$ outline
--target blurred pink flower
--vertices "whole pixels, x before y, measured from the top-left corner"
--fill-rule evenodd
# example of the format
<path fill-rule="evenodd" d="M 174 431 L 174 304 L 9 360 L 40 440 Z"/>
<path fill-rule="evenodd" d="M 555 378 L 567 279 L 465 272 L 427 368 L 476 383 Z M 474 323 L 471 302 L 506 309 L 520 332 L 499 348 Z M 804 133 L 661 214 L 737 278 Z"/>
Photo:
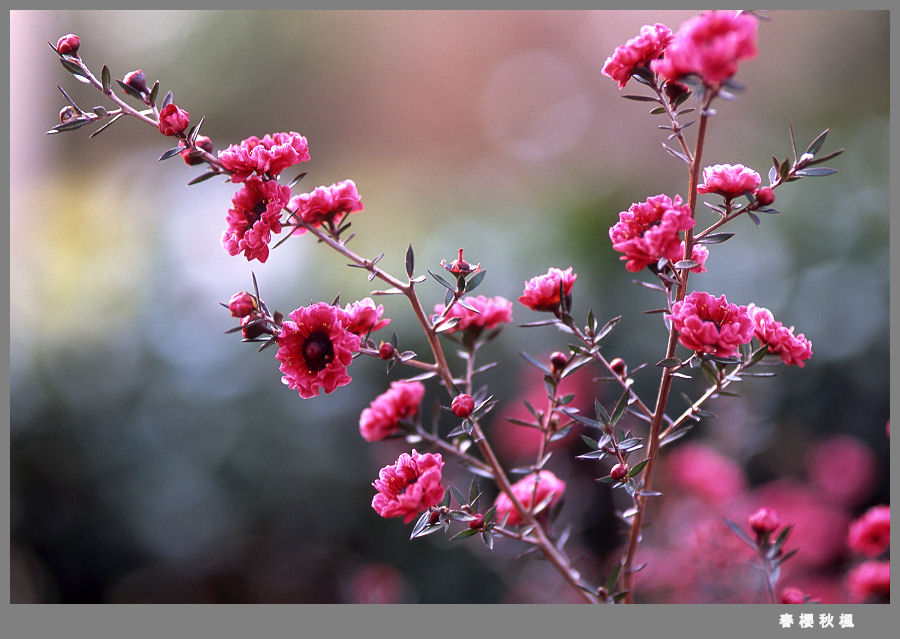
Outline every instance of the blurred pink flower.
<path fill-rule="evenodd" d="M 848 590 L 853 600 L 859 602 L 873 599 L 890 598 L 890 561 L 867 561 L 858 565 L 849 572 L 846 582 Z"/>
<path fill-rule="evenodd" d="M 255 259 L 265 263 L 269 254 L 268 244 L 271 240 L 271 234 L 280 232 L 282 228 L 280 218 L 281 212 L 290 197 L 290 189 L 272 180 L 266 181 L 254 176 L 243 183 L 232 199 L 232 206 L 226 217 L 227 227 L 222 236 L 222 244 L 231 256 L 243 252 L 248 261 Z"/>
<path fill-rule="evenodd" d="M 780 596 L 780 603 L 785 604 L 805 604 L 810 597 L 801 590 L 795 587 L 788 587 L 783 589 Z"/>
<path fill-rule="evenodd" d="M 624 44 L 617 47 L 612 56 L 607 58 L 603 68 L 601 72 L 617 82 L 620 90 L 625 87 L 636 67 L 648 66 L 651 61 L 659 57 L 674 37 L 671 29 L 660 23 L 655 24 L 642 26 L 638 36 L 630 39 Z"/>
<path fill-rule="evenodd" d="M 828 498 L 849 506 L 859 504 L 871 494 L 876 482 L 876 458 L 870 448 L 854 437 L 847 435 L 837 435 L 812 445 L 806 455 L 806 471 L 812 482 L 825 492 Z"/>
<path fill-rule="evenodd" d="M 360 434 L 368 441 L 380 441 L 397 431 L 399 422 L 414 416 L 418 413 L 419 407 L 425 391 L 424 385 L 417 381 L 394 381 L 386 392 L 375 398 L 367 408 L 362 411 L 359 424 Z"/>
<path fill-rule="evenodd" d="M 478 334 L 483 330 L 491 330 L 502 324 L 512 322 L 512 302 L 500 296 L 490 298 L 480 295 L 476 297 L 470 296 L 462 298 L 463 302 L 479 312 L 475 312 L 457 303 L 453 305 L 446 316 L 451 318 L 458 317 L 459 321 L 455 327 L 446 331 L 450 333 L 460 331 L 467 331 L 474 334 Z M 445 305 L 439 304 L 434 306 L 435 319 L 444 312 Z"/>
<path fill-rule="evenodd" d="M 570 295 L 577 276 L 569 266 L 565 271 L 551 266 L 546 274 L 534 277 L 526 282 L 523 294 L 517 299 L 522 304 L 536 311 L 556 311 L 561 302 L 560 293 L 561 285 L 565 296 Z"/>
<path fill-rule="evenodd" d="M 347 304 L 344 310 L 349 316 L 348 330 L 362 337 L 369 332 L 381 329 L 390 323 L 391 319 L 381 319 L 384 311 L 383 305 L 376 305 L 373 299 L 368 297 L 358 301 Z"/>
<path fill-rule="evenodd" d="M 662 59 L 651 61 L 651 69 L 672 82 L 688 74 L 698 74 L 706 86 L 717 87 L 737 73 L 737 62 L 743 59 L 751 59 L 756 56 L 757 21 L 753 16 L 737 11 L 708 11 L 683 23 L 666 50 Z"/>
<path fill-rule="evenodd" d="M 318 186 L 312 192 L 300 194 L 291 198 L 287 208 L 298 217 L 308 224 L 318 227 L 325 223 L 337 223 L 347 214 L 364 210 L 356 185 L 352 180 L 348 179 L 328 186 Z M 299 225 L 294 231 L 294 235 L 303 235 L 307 229 Z"/>
<path fill-rule="evenodd" d="M 224 167 L 232 172 L 231 182 L 243 182 L 253 173 L 275 177 L 283 170 L 300 162 L 310 160 L 306 138 L 293 131 L 288 133 L 279 132 L 271 135 L 267 134 L 261 139 L 253 135 L 237 145 L 232 145 L 219 152 L 218 156 Z"/>
<path fill-rule="evenodd" d="M 289 314 L 290 319 L 284 321 L 281 332 L 277 336 L 278 350 L 275 357 L 281 362 L 282 382 L 298 392 L 303 399 L 318 396 L 320 388 L 329 394 L 338 387 L 348 384 L 351 380 L 346 370 L 352 360 L 353 353 L 358 352 L 360 347 L 360 337 L 344 328 L 349 320 L 343 309 L 321 302 L 311 306 L 298 308 Z"/>
<path fill-rule="evenodd" d="M 847 545 L 853 552 L 870 557 L 877 557 L 890 547 L 890 507 L 886 505 L 881 505 L 870 508 L 858 519 L 851 523 L 847 538 Z"/>
<path fill-rule="evenodd" d="M 754 325 L 746 307 L 728 303 L 724 295 L 717 298 L 705 292 L 695 291 L 673 305 L 671 314 L 667 315 L 679 333 L 679 342 L 688 349 L 723 357 L 737 356 L 737 347 L 752 341 Z"/>
<path fill-rule="evenodd" d="M 803 360 L 809 359 L 812 355 L 812 346 L 810 340 L 806 339 L 804 334 L 794 335 L 794 327 L 785 328 L 782 323 L 775 320 L 771 312 L 767 309 L 752 304 L 747 307 L 753 319 L 754 335 L 762 344 L 767 346 L 770 353 L 778 354 L 785 364 L 790 365 L 794 364 L 801 368 L 806 366 Z"/>
<path fill-rule="evenodd" d="M 395 464 L 383 467 L 373 485 L 378 492 L 373 498 L 372 507 L 383 518 L 403 517 L 404 523 L 409 523 L 418 514 L 439 503 L 443 499 L 444 489 L 440 483 L 443 464 L 440 454 L 420 454 L 414 449 L 410 454 L 402 453 Z"/>
<path fill-rule="evenodd" d="M 780 523 L 777 513 L 773 508 L 763 507 L 754 512 L 748 519 L 749 526 L 759 535 L 770 534 L 778 528 Z"/>
<path fill-rule="evenodd" d="M 683 257 L 683 246 L 681 241 L 680 232 L 692 228 L 695 223 L 691 216 L 689 205 L 682 202 L 681 197 L 676 195 L 674 200 L 663 194 L 649 197 L 645 202 L 632 204 L 627 211 L 620 212 L 618 222 L 610 228 L 609 234 L 614 250 L 625 254 L 619 258 L 626 262 L 626 269 L 631 272 L 637 272 L 651 264 L 655 264 L 661 257 L 677 262 Z"/>
<path fill-rule="evenodd" d="M 755 171 L 740 164 L 719 164 L 705 167 L 703 171 L 704 183 L 697 187 L 697 193 L 713 193 L 721 195 L 729 200 L 743 195 L 746 190 L 753 193 L 760 184 L 761 180 L 760 175 Z"/>
<path fill-rule="evenodd" d="M 680 489 L 689 491 L 702 499 L 717 503 L 739 495 L 746 489 L 746 478 L 740 465 L 712 448 L 700 443 L 689 442 L 681 445 L 669 454 L 666 464 L 670 481 Z"/>
<path fill-rule="evenodd" d="M 407 586 L 402 574 L 395 568 L 387 564 L 379 563 L 373 563 L 363 566 L 353 574 L 349 585 L 351 603 L 364 604 L 391 604 L 402 603 L 404 592 Z"/>
<path fill-rule="evenodd" d="M 537 473 L 532 473 L 512 485 L 512 492 L 526 510 L 530 509 L 533 505 L 537 507 L 546 502 L 544 509 L 551 507 L 559 501 L 565 491 L 566 485 L 549 470 L 542 470 Z M 495 519 L 498 523 L 502 523 L 508 514 L 507 525 L 516 525 L 522 523 L 521 517 L 506 494 L 501 492 L 497 497 L 495 501 L 496 510 Z"/>

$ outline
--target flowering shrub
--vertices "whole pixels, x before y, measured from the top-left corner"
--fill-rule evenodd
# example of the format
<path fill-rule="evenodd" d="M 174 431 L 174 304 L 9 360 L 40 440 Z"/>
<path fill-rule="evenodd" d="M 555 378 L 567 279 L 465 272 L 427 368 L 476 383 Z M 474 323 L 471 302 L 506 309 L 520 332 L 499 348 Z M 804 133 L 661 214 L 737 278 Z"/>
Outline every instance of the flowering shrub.
<path fill-rule="evenodd" d="M 757 14 L 744 11 L 709 11 L 685 23 L 676 33 L 660 23 L 645 26 L 608 58 L 602 71 L 623 90 L 633 79 L 644 91 L 624 98 L 653 104 L 651 113 L 666 118 L 667 153 L 688 168 L 683 194 L 644 196 L 609 220 L 608 238 L 627 271 L 647 278 L 641 284 L 659 294 L 660 344 L 663 355 L 652 367 L 627 365 L 624 357 L 606 358 L 603 341 L 623 318 L 614 316 L 602 324 L 591 309 L 583 319 L 572 313 L 577 270 L 553 268 L 526 281 L 517 302 L 543 317 L 522 327 L 553 326 L 568 342 L 546 358 L 523 352 L 541 385 L 532 402 L 506 421 L 531 434 L 529 462 L 520 468 L 505 468 L 483 426 L 499 402 L 478 378 L 496 365 L 479 360 L 493 339 L 513 322 L 513 302 L 503 296 L 474 295 L 488 271 L 459 255 L 422 275 L 412 244 L 406 251 L 400 276 L 379 265 L 384 254 L 369 259 L 349 248 L 351 214 L 365 211 L 355 181 L 347 179 L 294 195 L 303 173 L 282 184 L 282 172 L 311 158 L 306 137 L 294 131 L 252 136 L 215 154 L 213 143 L 168 94 L 160 101 L 157 82 L 149 89 L 143 71 L 132 71 L 117 81 L 127 97 L 143 104 L 138 110 L 113 92 L 108 66 L 96 77 L 77 54 L 81 41 L 70 33 L 53 47 L 67 71 L 91 84 L 118 107 L 83 112 L 70 97 L 64 120 L 50 132 L 64 132 L 108 118 L 103 127 L 126 115 L 155 126 L 161 135 L 178 139 L 159 159 L 180 156 L 187 165 L 205 168 L 190 184 L 220 176 L 235 185 L 221 242 L 228 254 L 266 263 L 273 249 L 290 238 L 313 238 L 379 284 L 369 297 L 341 306 L 338 301 L 309 303 L 285 315 L 268 307 L 253 276 L 254 290 L 237 292 L 225 305 L 245 341 L 275 348 L 283 383 L 305 399 L 335 392 L 352 381 L 348 370 L 356 357 L 373 357 L 414 374 L 394 381 L 361 412 L 358 431 L 367 442 L 395 439 L 435 452 L 405 452 L 378 473 L 370 515 L 412 523 L 410 539 L 453 530 L 453 540 L 477 536 L 492 551 L 498 538 L 543 555 L 571 595 L 590 603 L 633 603 L 643 587 L 638 553 L 658 549 L 641 545 L 653 496 L 680 505 L 666 490 L 706 503 L 705 516 L 692 521 L 678 548 L 689 565 L 709 567 L 698 579 L 740 601 L 759 601 L 758 591 L 734 575 L 722 577 L 723 567 L 736 557 L 753 557 L 764 576 L 765 602 L 806 603 L 815 595 L 796 585 L 778 586 L 783 566 L 798 550 L 784 547 L 801 519 L 768 499 L 764 504 L 736 503 L 747 493 L 747 479 L 732 460 L 698 444 L 679 444 L 669 456 L 665 485 L 653 484 L 664 446 L 676 442 L 706 415 L 705 404 L 774 362 L 801 367 L 812 357 L 811 341 L 780 324 L 763 306 L 730 304 L 724 295 L 691 289 L 691 275 L 705 273 L 713 247 L 735 236 L 718 230 L 742 216 L 760 225 L 760 213 L 774 215 L 775 190 L 802 178 L 827 176 L 837 171 L 820 165 L 842 151 L 821 155 L 828 131 L 821 133 L 799 154 L 791 131 L 792 158 L 774 156 L 765 187 L 758 172 L 742 164 L 717 164 L 703 168 L 704 145 L 717 113 L 711 105 L 728 94 L 740 62 L 756 56 Z M 578 459 L 591 463 L 596 479 L 625 504 L 620 514 L 625 536 L 607 574 L 577 565 L 564 546 L 569 533 L 560 524 L 567 484 L 559 443 L 577 430 Z M 370 336 L 392 323 L 374 296 L 405 297 L 427 343 L 428 355 L 401 349 L 398 335 L 376 342 Z M 853 551 L 874 559 L 887 549 L 884 512 L 876 509 L 851 526 L 846 542 Z M 887 561 L 867 561 L 851 569 L 848 590 L 859 600 L 886 596 Z M 688 408 L 673 418 L 669 398 L 675 378 L 701 379 L 707 388 L 695 398 L 684 395 Z M 598 395 L 590 384 L 571 393 L 571 375 L 588 364 L 603 372 L 616 397 Z M 655 403 L 647 403 L 635 389 L 635 374 L 642 369 L 659 373 Z M 647 589 L 668 589 L 672 576 L 660 560 L 648 562 Z M 453 457 L 469 486 L 467 494 L 443 474 L 445 458 Z M 429 379 L 440 397 L 429 426 L 422 408 Z M 716 218 L 703 227 L 698 216 L 698 195 L 717 196 L 706 204 Z M 422 300 L 428 289 L 444 296 L 429 315 Z M 697 117 L 696 137 L 689 141 L 685 116 Z M 745 525 L 733 523 L 724 508 L 739 508 Z M 450 343 L 462 362 L 451 364 L 444 349 Z M 272 240 L 286 227 L 291 230 L 273 247 Z"/>

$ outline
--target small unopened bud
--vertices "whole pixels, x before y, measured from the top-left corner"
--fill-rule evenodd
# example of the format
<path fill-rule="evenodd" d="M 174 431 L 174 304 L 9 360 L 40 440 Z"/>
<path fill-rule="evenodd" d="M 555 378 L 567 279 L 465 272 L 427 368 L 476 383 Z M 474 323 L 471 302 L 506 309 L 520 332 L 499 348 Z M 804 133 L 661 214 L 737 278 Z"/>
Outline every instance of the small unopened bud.
<path fill-rule="evenodd" d="M 758 510 L 747 519 L 750 526 L 756 533 L 759 536 L 772 533 L 779 527 L 780 523 L 777 513 L 772 508 L 764 507 Z"/>
<path fill-rule="evenodd" d="M 556 351 L 551 354 L 550 358 L 551 368 L 554 373 L 558 374 L 565 368 L 568 363 L 569 359 L 567 355 L 559 351 Z"/>
<path fill-rule="evenodd" d="M 670 81 L 665 84 L 664 89 L 670 104 L 673 104 L 685 94 L 689 92 L 689 88 L 685 85 L 679 82 Z"/>
<path fill-rule="evenodd" d="M 766 206 L 770 205 L 775 201 L 775 197 L 773 189 L 769 187 L 762 187 L 757 190 L 755 194 L 757 200 L 761 205 Z"/>
<path fill-rule="evenodd" d="M 626 477 L 629 469 L 627 465 L 619 463 L 612 467 L 610 471 L 610 477 L 617 481 L 623 481 Z"/>
<path fill-rule="evenodd" d="M 243 291 L 234 294 L 229 301 L 228 307 L 233 317 L 242 318 L 251 314 L 257 307 L 255 299 L 247 292 Z"/>
<path fill-rule="evenodd" d="M 202 154 L 195 149 L 186 149 L 179 153 L 185 163 L 192 166 L 201 163 L 205 161 Z M 195 146 L 208 153 L 212 153 L 214 147 L 210 138 L 202 135 L 195 140 Z M 185 142 L 180 140 L 178 146 L 185 146 Z"/>
<path fill-rule="evenodd" d="M 137 69 L 137 70 L 130 72 L 123 77 L 123 82 L 132 88 L 142 93 L 148 93 L 148 89 L 145 75 L 141 69 Z"/>
<path fill-rule="evenodd" d="M 455 415 L 461 418 L 468 417 L 474 409 L 474 398 L 467 394 L 459 394 L 452 400 L 451 409 Z"/>
<path fill-rule="evenodd" d="M 479 529 L 483 527 L 484 523 L 484 516 L 480 513 L 475 513 L 474 515 L 475 519 L 469 521 L 467 526 L 471 529 Z"/>
<path fill-rule="evenodd" d="M 613 359 L 610 363 L 610 367 L 615 374 L 621 377 L 625 375 L 627 371 L 627 367 L 623 359 L 618 357 Z"/>
<path fill-rule="evenodd" d="M 393 358 L 395 352 L 395 348 L 390 342 L 386 342 L 382 341 L 379 346 L 378 353 L 380 359 L 384 360 L 388 360 Z"/>
<path fill-rule="evenodd" d="M 263 314 L 254 312 L 242 318 L 240 324 L 242 327 L 242 334 L 245 339 L 251 340 L 256 338 L 265 333 L 272 332 L 267 328 L 265 320 L 260 316 Z"/>
<path fill-rule="evenodd" d="M 59 54 L 77 57 L 77 52 L 80 45 L 80 38 L 74 34 L 68 34 L 61 37 L 57 42 L 56 49 Z"/>
<path fill-rule="evenodd" d="M 184 132 L 189 124 L 189 113 L 172 103 L 170 103 L 160 110 L 158 127 L 161 134 L 168 136 L 177 136 Z"/>
<path fill-rule="evenodd" d="M 429 516 L 429 524 L 434 524 L 438 522 L 440 516 L 440 512 L 437 510 L 432 510 Z"/>
<path fill-rule="evenodd" d="M 79 118 L 80 114 L 77 109 L 70 105 L 67 105 L 60 111 L 59 116 L 61 123 L 65 123 Z"/>
<path fill-rule="evenodd" d="M 453 261 L 448 264 L 445 258 L 441 262 L 441 266 L 458 277 L 477 272 L 480 270 L 480 264 L 473 266 L 462 258 L 464 249 L 460 248 L 458 252 L 458 259 Z"/>

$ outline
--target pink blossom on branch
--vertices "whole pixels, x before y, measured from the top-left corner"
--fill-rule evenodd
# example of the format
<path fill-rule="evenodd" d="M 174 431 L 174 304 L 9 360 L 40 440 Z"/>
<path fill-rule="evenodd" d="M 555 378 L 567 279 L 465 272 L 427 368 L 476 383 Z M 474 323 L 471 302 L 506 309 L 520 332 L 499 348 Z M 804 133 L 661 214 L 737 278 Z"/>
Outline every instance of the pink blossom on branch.
<path fill-rule="evenodd" d="M 533 505 L 537 507 L 547 501 L 545 508 L 549 508 L 556 504 L 565 492 L 566 483 L 557 478 L 550 470 L 542 470 L 537 473 L 532 473 L 512 485 L 512 492 L 525 509 L 529 510 Z M 502 523 L 508 514 L 507 525 L 515 525 L 522 523 L 521 517 L 508 496 L 504 493 L 500 493 L 495 500 L 496 512 L 495 520 Z"/>
<path fill-rule="evenodd" d="M 483 330 L 492 330 L 502 324 L 512 322 L 512 302 L 500 296 L 490 298 L 480 295 L 463 297 L 461 302 L 477 310 L 473 311 L 458 303 L 454 304 L 447 314 L 448 318 L 459 318 L 457 325 L 446 332 L 467 331 L 474 334 L 478 334 Z M 439 317 L 444 311 L 445 305 L 439 304 L 434 306 L 435 317 Z"/>
<path fill-rule="evenodd" d="M 307 140 L 298 133 L 292 131 L 287 133 L 266 134 L 262 139 L 252 136 L 219 152 L 218 156 L 224 167 L 232 172 L 232 182 L 242 182 L 254 173 L 260 176 L 267 175 L 275 178 L 285 169 L 298 163 L 310 159 Z"/>
<path fill-rule="evenodd" d="M 637 272 L 663 258 L 676 262 L 682 260 L 683 248 L 680 232 L 692 228 L 695 223 L 691 216 L 689 207 L 677 194 L 674 199 L 662 194 L 648 198 L 645 202 L 632 204 L 627 211 L 619 212 L 619 222 L 610 228 L 609 235 L 614 249 L 625 254 L 619 258 L 626 262 L 626 270 L 633 272 Z"/>
<path fill-rule="evenodd" d="M 517 299 L 522 304 L 536 311 L 556 311 L 561 303 L 560 291 L 561 287 L 564 295 L 568 297 L 571 293 L 577 276 L 569 266 L 565 271 L 551 266 L 546 274 L 534 277 L 526 282 L 523 294 Z"/>
<path fill-rule="evenodd" d="M 425 391 L 424 386 L 419 382 L 396 381 L 391 383 L 389 390 L 375 398 L 367 408 L 362 411 L 359 424 L 360 433 L 366 441 L 380 441 L 396 432 L 400 421 L 411 418 L 417 414 Z"/>
<path fill-rule="evenodd" d="M 676 81 L 686 75 L 697 74 L 707 87 L 718 87 L 736 73 L 738 60 L 755 58 L 756 52 L 757 19 L 740 11 L 708 11 L 685 22 L 680 28 L 667 48 L 662 59 L 651 62 L 651 69 L 671 81 Z"/>
<path fill-rule="evenodd" d="M 890 597 L 890 561 L 866 561 L 856 566 L 847 576 L 847 587 L 853 600 L 861 602 L 871 599 Z"/>
<path fill-rule="evenodd" d="M 651 25 L 645 25 L 641 27 L 639 35 L 628 40 L 625 44 L 618 46 L 612 56 L 608 57 L 601 72 L 617 82 L 620 90 L 624 88 L 636 68 L 648 66 L 651 61 L 656 59 L 661 55 L 674 37 L 672 32 L 665 24 L 658 23 Z"/>
<path fill-rule="evenodd" d="M 410 454 L 402 453 L 395 464 L 382 468 L 377 479 L 372 484 L 378 492 L 372 499 L 372 508 L 383 518 L 403 517 L 404 523 L 410 523 L 418 514 L 439 503 L 444 496 L 444 489 L 441 485 L 441 473 L 444 463 L 440 454 L 419 454 L 414 448 Z"/>
<path fill-rule="evenodd" d="M 890 507 L 886 505 L 880 505 L 872 508 L 865 512 L 863 516 L 852 523 L 847 536 L 847 545 L 853 552 L 870 557 L 876 557 L 889 548 L 890 544 Z"/>
<path fill-rule="evenodd" d="M 788 365 L 794 364 L 802 368 L 805 367 L 804 361 L 812 356 L 812 346 L 810 341 L 806 339 L 804 334 L 794 335 L 794 327 L 785 328 L 782 323 L 775 320 L 771 312 L 767 309 L 750 304 L 748 310 L 752 317 L 754 328 L 754 335 L 762 344 L 767 346 L 770 353 L 778 354 L 784 363 Z"/>
<path fill-rule="evenodd" d="M 277 336 L 278 350 L 275 357 L 281 362 L 282 382 L 292 389 L 297 390 L 302 398 L 316 397 L 322 388 L 327 394 L 352 381 L 346 370 L 352 360 L 353 354 L 360 350 L 360 337 L 345 328 L 349 320 L 346 312 L 339 308 L 322 302 L 307 307 L 302 307 L 291 312 Z"/>
<path fill-rule="evenodd" d="M 168 136 L 176 136 L 184 132 L 189 124 L 189 113 L 185 110 L 181 109 L 174 104 L 171 103 L 162 108 L 159 114 L 158 128 L 161 134 Z"/>
<path fill-rule="evenodd" d="M 683 493 L 692 494 L 703 500 L 713 504 L 722 503 L 743 493 L 746 489 L 747 481 L 742 467 L 733 460 L 710 447 L 696 442 L 687 442 L 673 450 L 666 460 L 667 479 Z"/>
<path fill-rule="evenodd" d="M 703 171 L 704 183 L 697 187 L 697 193 L 713 193 L 721 195 L 728 201 L 742 195 L 748 191 L 753 193 L 761 183 L 760 175 L 755 171 L 741 164 L 721 164 L 705 167 Z"/>
<path fill-rule="evenodd" d="M 311 192 L 298 195 L 291 198 L 288 208 L 296 217 L 313 226 L 318 227 L 325 223 L 336 223 L 345 215 L 363 210 L 363 206 L 355 183 L 349 179 L 327 186 L 318 186 Z M 304 227 L 300 226 L 294 230 L 294 234 L 299 235 L 307 232 Z"/>
<path fill-rule="evenodd" d="M 256 301 L 250 293 L 243 291 L 234 294 L 229 301 L 228 307 L 233 317 L 242 318 L 251 314 L 257 307 Z"/>
<path fill-rule="evenodd" d="M 698 291 L 687 295 L 683 301 L 677 302 L 672 306 L 672 313 L 666 316 L 673 324 L 679 335 L 679 342 L 687 348 L 702 353 L 707 353 L 722 357 L 732 357 L 737 355 L 739 346 L 750 342 L 753 337 L 754 325 L 747 307 L 728 303 L 724 295 L 716 298 L 708 293 Z"/>
<path fill-rule="evenodd" d="M 269 254 L 268 244 L 271 240 L 271 234 L 280 232 L 282 227 L 280 220 L 281 212 L 290 197 L 290 188 L 279 184 L 273 180 L 263 181 L 260 177 L 253 176 L 246 181 L 232 198 L 232 206 L 226 217 L 227 227 L 222 236 L 222 245 L 231 256 L 243 252 L 248 261 L 255 259 L 265 263 Z"/>
<path fill-rule="evenodd" d="M 362 300 L 347 304 L 344 310 L 349 316 L 349 323 L 346 328 L 356 334 L 362 337 L 368 333 L 385 327 L 390 323 L 391 319 L 381 319 L 384 312 L 384 307 L 380 304 L 376 306 L 375 301 L 368 297 Z"/>
<path fill-rule="evenodd" d="M 77 57 L 77 52 L 80 46 L 80 38 L 76 35 L 71 33 L 60 37 L 55 48 L 59 54 Z"/>

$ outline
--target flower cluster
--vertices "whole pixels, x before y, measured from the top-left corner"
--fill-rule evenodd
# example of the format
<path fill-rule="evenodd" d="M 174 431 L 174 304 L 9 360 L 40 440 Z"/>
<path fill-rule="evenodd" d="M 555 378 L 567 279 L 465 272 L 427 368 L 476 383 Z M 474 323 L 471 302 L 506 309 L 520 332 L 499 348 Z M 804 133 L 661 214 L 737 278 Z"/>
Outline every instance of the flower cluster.
<path fill-rule="evenodd" d="M 484 330 L 492 330 L 502 324 L 512 322 L 512 302 L 500 296 L 490 298 L 480 295 L 478 296 L 468 296 L 462 299 L 463 304 L 454 304 L 446 314 L 446 318 L 459 318 L 458 323 L 446 332 L 465 331 L 477 336 Z M 445 305 L 439 304 L 434 307 L 435 317 L 444 315 Z"/>
<path fill-rule="evenodd" d="M 684 246 L 679 233 L 692 228 L 695 224 L 688 205 L 677 194 L 674 199 L 662 194 L 648 198 L 645 202 L 631 204 L 629 210 L 619 213 L 619 222 L 610 228 L 609 234 L 614 250 L 625 254 L 619 258 L 626 262 L 626 270 L 633 272 L 637 272 L 663 258 L 676 262 L 682 259 Z M 700 265 L 691 269 L 700 273 L 709 251 L 704 246 L 694 246 L 693 259 Z"/>
<path fill-rule="evenodd" d="M 551 266 L 546 274 L 534 277 L 526 282 L 523 294 L 517 299 L 520 303 L 536 311 L 557 311 L 562 303 L 561 293 L 567 297 L 569 297 L 577 277 L 572 267 L 562 270 Z"/>
<path fill-rule="evenodd" d="M 441 485 L 441 475 L 444 462 L 439 454 L 419 454 L 414 448 L 410 454 L 402 453 L 394 464 L 381 469 L 379 477 L 372 483 L 377 492 L 372 501 L 372 508 L 383 518 L 403 517 L 403 522 L 409 524 L 416 515 L 439 503 L 444 496 L 444 489 Z"/>
<path fill-rule="evenodd" d="M 735 74 L 739 60 L 754 58 L 756 54 L 757 21 L 754 17 L 740 11 L 708 11 L 683 23 L 666 49 L 662 59 L 651 62 L 651 69 L 671 82 L 688 75 L 696 73 L 707 87 L 718 87 Z"/>
<path fill-rule="evenodd" d="M 368 408 L 364 409 L 360 417 L 359 426 L 360 433 L 366 441 L 380 441 L 397 432 L 400 421 L 408 419 L 416 415 L 425 392 L 424 386 L 418 381 L 396 381 L 391 383 L 389 390 L 375 398 Z"/>
<path fill-rule="evenodd" d="M 512 492 L 516 498 L 526 510 L 552 507 L 561 499 L 566 488 L 566 483 L 557 478 L 555 474 L 548 470 L 542 470 L 525 477 L 512 485 Z M 509 525 L 516 525 L 522 523 L 521 517 L 506 493 L 500 493 L 495 500 L 496 512 L 496 518 L 501 522 L 505 520 Z"/>
<path fill-rule="evenodd" d="M 750 304 L 748 308 L 754 327 L 754 335 L 763 344 L 767 346 L 770 353 L 778 354 L 784 363 L 788 365 L 796 365 L 801 368 L 805 366 L 804 360 L 809 359 L 812 355 L 812 346 L 810 341 L 805 338 L 804 334 L 794 335 L 794 327 L 786 328 L 782 323 L 775 320 L 771 312 L 767 309 Z"/>
<path fill-rule="evenodd" d="M 247 260 L 257 259 L 261 262 L 267 261 L 272 233 L 278 233 L 282 230 L 280 213 L 290 197 L 290 188 L 279 184 L 273 180 L 265 180 L 254 175 L 245 181 L 232 199 L 232 206 L 226 217 L 227 227 L 222 236 L 222 244 L 231 256 L 243 252 Z"/>
<path fill-rule="evenodd" d="M 728 303 L 724 295 L 716 298 L 708 293 L 698 291 L 687 295 L 684 300 L 673 304 L 671 314 L 666 315 L 672 322 L 679 335 L 679 341 L 683 346 L 700 353 L 707 353 L 722 357 L 736 357 L 738 347 L 751 341 L 754 334 L 754 324 L 746 307 Z"/>
<path fill-rule="evenodd" d="M 311 306 L 298 308 L 289 314 L 290 320 L 285 320 L 277 337 L 278 349 L 276 357 L 281 363 L 282 380 L 289 388 L 297 390 L 301 398 L 316 397 L 322 388 L 327 394 L 352 381 L 346 370 L 351 362 L 354 353 L 360 351 L 360 337 L 346 328 L 350 321 L 349 315 L 343 310 L 325 303 L 318 303 Z"/>
<path fill-rule="evenodd" d="M 348 179 L 328 186 L 318 186 L 310 193 L 301 194 L 292 198 L 288 205 L 288 210 L 302 221 L 315 227 L 320 227 L 323 223 L 334 224 L 339 223 L 343 216 L 352 213 L 362 211 L 363 207 L 356 185 L 353 181 Z M 305 233 L 307 228 L 299 225 L 293 233 L 299 235 Z"/>
<path fill-rule="evenodd" d="M 259 176 L 277 177 L 283 170 L 300 162 L 310 160 L 307 139 L 294 131 L 287 133 L 267 134 L 261 139 L 253 135 L 237 145 L 231 145 L 218 153 L 220 163 L 231 173 L 232 182 L 242 182 L 255 172 Z"/>
<path fill-rule="evenodd" d="M 636 68 L 648 66 L 650 62 L 660 57 L 674 37 L 671 29 L 660 23 L 652 25 L 645 25 L 641 27 L 639 35 L 630 39 L 623 45 L 618 46 L 612 56 L 608 57 L 602 70 L 603 74 L 613 79 L 618 83 L 620 90 L 625 87 Z"/>

